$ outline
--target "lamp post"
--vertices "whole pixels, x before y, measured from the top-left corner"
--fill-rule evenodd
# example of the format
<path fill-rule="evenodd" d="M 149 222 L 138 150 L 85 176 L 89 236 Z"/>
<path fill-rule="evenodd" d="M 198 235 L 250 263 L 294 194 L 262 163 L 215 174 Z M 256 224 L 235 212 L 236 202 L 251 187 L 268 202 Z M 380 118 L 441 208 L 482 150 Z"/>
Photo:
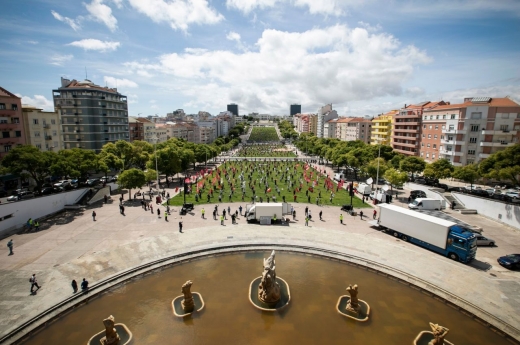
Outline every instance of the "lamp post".
<path fill-rule="evenodd" d="M 158 162 L 156 150 L 157 143 L 159 139 L 158 134 L 157 137 L 155 139 L 154 151 L 155 159 L 156 171 L 157 185 L 157 189 L 159 193 L 160 184 L 159 181 L 158 165 Z"/>
<path fill-rule="evenodd" d="M 378 151 L 377 169 L 376 178 L 376 190 L 375 197 L 377 201 L 378 185 L 379 170 L 380 158 L 380 152 L 381 146 L 380 139 L 378 136 L 377 141 L 379 146 Z"/>

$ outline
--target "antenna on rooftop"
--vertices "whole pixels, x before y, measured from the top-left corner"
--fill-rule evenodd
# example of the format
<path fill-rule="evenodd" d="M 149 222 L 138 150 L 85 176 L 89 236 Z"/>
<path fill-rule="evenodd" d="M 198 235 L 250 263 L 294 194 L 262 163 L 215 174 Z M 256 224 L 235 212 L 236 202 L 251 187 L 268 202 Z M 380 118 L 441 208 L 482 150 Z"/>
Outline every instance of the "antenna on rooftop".
<path fill-rule="evenodd" d="M 85 77 L 86 81 L 88 78 L 87 69 L 85 65 Z"/>

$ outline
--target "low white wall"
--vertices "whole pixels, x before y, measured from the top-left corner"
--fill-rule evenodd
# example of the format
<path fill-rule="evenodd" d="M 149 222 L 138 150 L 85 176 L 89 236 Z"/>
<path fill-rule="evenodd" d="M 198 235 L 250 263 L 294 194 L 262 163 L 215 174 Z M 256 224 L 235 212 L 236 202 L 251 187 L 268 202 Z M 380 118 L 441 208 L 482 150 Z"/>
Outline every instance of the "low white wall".
<path fill-rule="evenodd" d="M 29 218 L 36 219 L 55 213 L 64 209 L 65 205 L 70 205 L 76 203 L 88 189 L 78 189 L 70 191 L 37 198 L 2 204 L 0 206 L 0 236 L 13 229 L 23 226 Z M 4 219 L 4 217 L 8 216 L 11 215 L 10 218 Z"/>
<path fill-rule="evenodd" d="M 467 209 L 476 209 L 478 213 L 494 220 L 502 222 L 515 228 L 520 229 L 520 205 L 516 205 L 508 204 L 484 198 L 481 198 L 465 194 L 457 193 L 452 193 L 452 195 L 462 202 Z"/>

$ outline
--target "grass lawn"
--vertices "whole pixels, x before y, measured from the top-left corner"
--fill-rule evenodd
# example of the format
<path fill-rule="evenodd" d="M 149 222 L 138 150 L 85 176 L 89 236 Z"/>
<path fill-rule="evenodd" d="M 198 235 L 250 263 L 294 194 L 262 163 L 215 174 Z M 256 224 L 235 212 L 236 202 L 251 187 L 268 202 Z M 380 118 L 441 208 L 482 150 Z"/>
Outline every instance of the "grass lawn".
<path fill-rule="evenodd" d="M 245 145 L 240 149 L 237 152 L 235 156 L 242 157 L 289 157 L 297 157 L 295 153 L 284 145 L 280 144 L 273 145 L 267 144 L 256 144 L 254 145 Z"/>
<path fill-rule="evenodd" d="M 279 141 L 280 139 L 276 131 L 275 127 L 253 127 L 250 135 L 248 141 L 251 142 L 270 142 Z"/>
<path fill-rule="evenodd" d="M 332 183 L 334 195 L 331 203 L 330 198 L 331 191 L 324 186 L 326 179 L 320 174 L 316 186 L 312 188 L 312 181 L 316 180 L 318 172 L 310 166 L 307 172 L 307 177 L 311 182 L 307 182 L 304 173 L 304 164 L 300 162 L 268 162 L 236 161 L 224 163 L 211 173 L 192 185 L 192 193 L 186 195 L 186 203 L 201 204 L 228 202 L 240 202 L 246 204 L 251 203 L 253 195 L 252 184 L 256 190 L 256 202 L 267 202 L 267 196 L 271 197 L 270 201 L 275 202 L 272 197 L 276 197 L 276 202 L 282 202 L 284 195 L 288 203 L 294 203 L 293 191 L 302 187 L 296 194 L 296 203 L 309 203 L 309 199 L 306 194 L 310 186 L 312 190 L 308 192 L 311 204 L 316 204 L 316 199 L 321 192 L 320 204 L 328 206 L 338 206 L 350 204 L 350 197 L 347 191 L 343 189 L 336 190 L 337 184 Z M 183 192 L 169 200 L 169 204 L 179 206 L 183 204 Z M 357 208 L 371 207 L 363 202 L 355 195 L 352 199 L 353 206 Z M 242 200 L 242 182 L 239 176 L 243 173 L 245 183 L 245 196 Z M 219 190 L 218 181 L 222 181 L 222 197 L 219 202 Z M 200 186 L 201 196 L 197 202 L 195 197 L 198 185 Z M 236 188 L 230 200 L 229 195 L 231 190 L 230 183 Z M 266 178 L 270 192 L 265 193 Z M 213 189 L 213 194 L 208 201 L 207 194 Z M 293 186 L 289 189 L 288 174 Z"/>

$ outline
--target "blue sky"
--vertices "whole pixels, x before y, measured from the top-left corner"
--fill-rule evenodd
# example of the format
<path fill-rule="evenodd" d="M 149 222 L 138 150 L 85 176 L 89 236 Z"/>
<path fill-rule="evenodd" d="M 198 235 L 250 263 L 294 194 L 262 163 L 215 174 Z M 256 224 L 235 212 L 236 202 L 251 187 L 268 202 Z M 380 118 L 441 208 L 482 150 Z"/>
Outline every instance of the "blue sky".
<path fill-rule="evenodd" d="M 82 80 L 87 69 L 88 78 L 97 84 L 115 87 L 129 98 L 129 115 L 161 115 L 180 108 L 191 114 L 203 110 L 215 114 L 226 109 L 226 104 L 233 102 L 239 105 L 240 114 L 255 112 L 287 115 L 290 103 L 301 103 L 303 112 L 316 112 L 320 106 L 331 102 L 341 116 L 376 115 L 407 104 L 440 99 L 457 103 L 470 96 L 510 97 L 520 103 L 520 0 L 432 0 L 428 1 L 396 0 L 83 0 L 5 0 L 0 15 L 0 66 L 1 71 L 0 86 L 23 97 L 23 102 L 52 110 L 52 89 L 59 87 L 61 76 Z"/>

